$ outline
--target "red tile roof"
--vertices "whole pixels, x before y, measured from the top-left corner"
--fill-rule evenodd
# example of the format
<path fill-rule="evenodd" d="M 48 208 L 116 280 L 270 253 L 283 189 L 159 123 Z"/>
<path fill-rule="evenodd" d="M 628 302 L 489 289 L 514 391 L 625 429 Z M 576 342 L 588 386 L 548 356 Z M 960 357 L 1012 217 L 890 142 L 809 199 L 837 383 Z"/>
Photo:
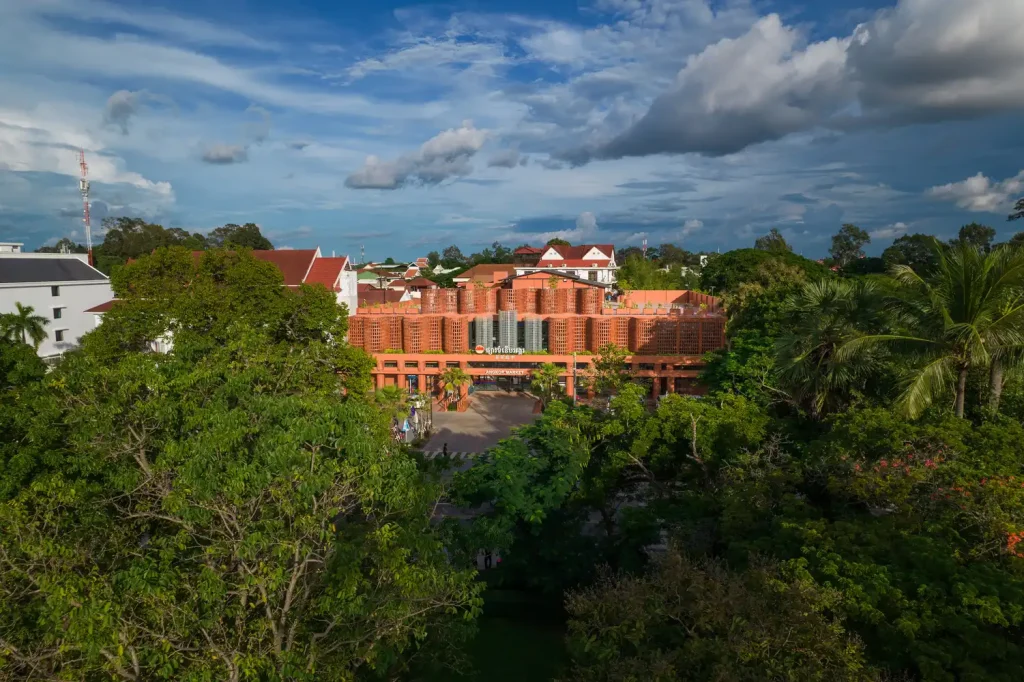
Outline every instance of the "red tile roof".
<path fill-rule="evenodd" d="M 357 292 L 361 293 L 362 292 L 371 291 L 375 289 L 371 284 L 362 282 L 364 283 L 357 283 Z"/>
<path fill-rule="evenodd" d="M 505 273 L 506 276 L 515 274 L 515 266 L 510 264 L 481 264 L 472 267 L 457 276 L 455 279 L 459 281 L 465 280 L 490 282 L 494 281 L 494 276 L 499 273 Z"/>
<path fill-rule="evenodd" d="M 608 258 L 602 259 L 567 259 L 550 259 L 540 261 L 537 265 L 531 267 L 545 267 L 549 268 L 556 267 L 608 267 L 610 262 Z M 519 266 L 527 268 L 532 266 Z"/>
<path fill-rule="evenodd" d="M 314 261 L 317 251 L 316 249 L 308 249 L 304 250 L 255 250 L 251 252 L 254 258 L 274 264 L 282 272 L 285 286 L 297 287 L 302 284 Z M 193 256 L 198 263 L 204 251 L 193 251 Z"/>
<path fill-rule="evenodd" d="M 434 282 L 426 278 L 422 277 L 416 277 L 406 281 L 406 285 L 410 287 L 419 287 L 436 288 L 438 285 Z"/>
<path fill-rule="evenodd" d="M 533 255 L 542 254 L 545 249 L 536 247 L 527 246 L 523 246 L 516 249 L 513 253 L 517 255 Z"/>
<path fill-rule="evenodd" d="M 103 303 L 86 310 L 83 312 L 90 313 L 104 313 L 109 311 L 118 301 L 118 299 L 113 299 Z"/>
<path fill-rule="evenodd" d="M 610 260 L 614 250 L 614 246 L 609 244 L 592 244 L 590 245 L 567 246 L 559 245 L 552 245 L 544 249 L 551 248 L 560 254 L 562 259 L 567 260 L 576 260 L 583 259 L 589 251 L 595 248 L 604 253 L 606 260 Z M 556 259 L 550 259 L 546 260 L 542 259 L 541 262 L 546 263 Z"/>
<path fill-rule="evenodd" d="M 321 258 L 315 259 L 309 273 L 304 280 L 306 284 L 322 284 L 329 289 L 334 289 L 341 288 L 336 286 L 340 275 L 347 261 L 347 257 L 334 257 L 330 258 Z"/>

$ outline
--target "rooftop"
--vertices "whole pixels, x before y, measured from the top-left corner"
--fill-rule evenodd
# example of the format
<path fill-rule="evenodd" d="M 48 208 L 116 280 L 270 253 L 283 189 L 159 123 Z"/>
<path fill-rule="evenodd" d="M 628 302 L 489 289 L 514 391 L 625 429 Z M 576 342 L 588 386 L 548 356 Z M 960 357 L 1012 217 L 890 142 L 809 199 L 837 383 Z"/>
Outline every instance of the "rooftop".
<path fill-rule="evenodd" d="M 18 254 L 0 258 L 0 284 L 18 284 L 60 282 L 107 282 L 108 278 L 79 258 L 72 256 L 49 258 L 34 258 Z"/>

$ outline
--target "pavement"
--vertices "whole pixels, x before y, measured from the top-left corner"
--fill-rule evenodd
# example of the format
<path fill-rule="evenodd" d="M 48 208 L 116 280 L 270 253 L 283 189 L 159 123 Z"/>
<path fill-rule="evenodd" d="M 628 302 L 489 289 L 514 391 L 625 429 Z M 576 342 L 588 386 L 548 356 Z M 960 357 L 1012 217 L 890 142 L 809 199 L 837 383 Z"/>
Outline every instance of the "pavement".
<path fill-rule="evenodd" d="M 512 428 L 533 422 L 537 416 L 533 411 L 536 402 L 534 398 L 516 394 L 480 391 L 472 394 L 470 407 L 464 412 L 449 412 L 435 410 L 433 414 L 433 435 L 421 450 L 428 456 L 440 455 L 446 443 L 449 455 L 467 457 L 486 451 L 511 434 Z"/>

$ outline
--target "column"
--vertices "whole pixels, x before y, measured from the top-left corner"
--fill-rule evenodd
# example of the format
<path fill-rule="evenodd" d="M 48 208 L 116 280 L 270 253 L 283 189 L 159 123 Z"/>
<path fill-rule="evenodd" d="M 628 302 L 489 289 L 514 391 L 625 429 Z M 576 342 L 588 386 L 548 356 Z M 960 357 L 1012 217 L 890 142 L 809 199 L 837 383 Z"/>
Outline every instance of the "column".
<path fill-rule="evenodd" d="M 660 390 L 660 380 L 656 375 L 652 380 L 652 384 L 651 397 L 656 400 L 659 396 Z"/>
<path fill-rule="evenodd" d="M 417 378 L 418 390 L 422 393 L 427 393 L 426 374 L 418 374 Z"/>
<path fill-rule="evenodd" d="M 566 393 L 567 397 L 574 398 L 575 396 L 575 388 L 572 371 L 571 370 L 565 378 L 566 386 Z"/>
<path fill-rule="evenodd" d="M 675 388 L 676 380 L 674 376 L 669 376 L 667 379 L 667 392 L 670 394 L 674 394 L 676 390 Z"/>
<path fill-rule="evenodd" d="M 378 390 L 384 387 L 384 375 L 382 370 L 378 369 L 375 375 L 375 386 L 377 390 Z"/>

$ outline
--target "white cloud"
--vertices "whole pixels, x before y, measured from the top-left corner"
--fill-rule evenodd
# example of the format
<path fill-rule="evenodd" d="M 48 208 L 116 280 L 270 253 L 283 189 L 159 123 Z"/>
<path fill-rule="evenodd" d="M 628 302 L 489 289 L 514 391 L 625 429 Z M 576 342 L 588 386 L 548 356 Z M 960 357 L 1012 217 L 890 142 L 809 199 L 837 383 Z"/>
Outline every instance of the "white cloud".
<path fill-rule="evenodd" d="M 801 29 L 785 26 L 776 14 L 761 18 L 744 36 L 723 39 L 687 59 L 671 88 L 655 100 L 644 116 L 622 134 L 562 153 L 565 158 L 579 162 L 595 157 L 606 158 L 664 153 L 731 154 L 754 144 L 825 126 L 841 129 L 868 124 L 889 125 L 970 117 L 1024 107 L 1024 3 L 1016 0 L 900 0 L 895 8 L 879 11 L 871 20 L 858 26 L 851 36 L 806 44 Z"/>
<path fill-rule="evenodd" d="M 375 156 L 369 156 L 362 167 L 347 178 L 345 184 L 352 189 L 396 189 L 409 184 L 435 185 L 449 178 L 468 175 L 472 169 L 470 161 L 483 146 L 487 138 L 487 131 L 474 128 L 472 121 L 464 121 L 460 128 L 443 131 L 423 144 L 420 149 L 391 161 L 384 161 Z"/>
<path fill-rule="evenodd" d="M 1015 199 L 1024 193 L 1024 170 L 1015 176 L 996 183 L 980 172 L 962 181 L 933 187 L 928 190 L 927 194 L 937 199 L 954 202 L 957 206 L 971 211 L 996 213 L 1008 212 Z"/>
<path fill-rule="evenodd" d="M 685 221 L 680 232 L 680 237 L 683 239 L 704 228 L 704 223 L 698 219 L 689 219 Z"/>
<path fill-rule="evenodd" d="M 512 148 L 501 150 L 490 157 L 487 165 L 490 167 L 513 168 L 519 165 L 525 165 L 528 160 L 528 158 L 521 155 L 518 149 Z"/>
<path fill-rule="evenodd" d="M 870 231 L 869 236 L 873 239 L 877 240 L 882 239 L 896 239 L 906 234 L 909 228 L 907 224 L 903 222 L 896 222 L 882 228 Z"/>

